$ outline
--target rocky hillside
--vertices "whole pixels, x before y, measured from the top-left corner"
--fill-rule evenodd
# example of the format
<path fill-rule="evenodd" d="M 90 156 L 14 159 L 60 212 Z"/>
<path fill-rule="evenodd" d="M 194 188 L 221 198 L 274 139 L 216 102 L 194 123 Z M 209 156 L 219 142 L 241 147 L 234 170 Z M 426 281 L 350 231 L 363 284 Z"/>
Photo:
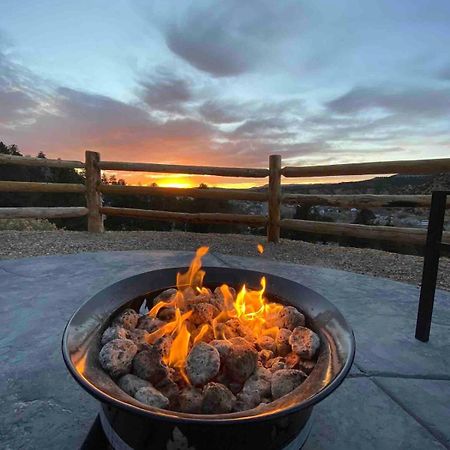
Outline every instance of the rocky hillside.
<path fill-rule="evenodd" d="M 322 194 L 383 194 L 387 195 L 392 194 L 429 194 L 434 190 L 442 189 L 445 190 L 450 190 L 450 173 L 446 173 L 435 175 L 396 175 L 384 177 L 376 177 L 368 180 L 351 182 L 347 182 L 309 185 L 295 184 L 283 184 L 283 191 L 287 193 Z M 267 189 L 267 185 L 259 190 Z"/>

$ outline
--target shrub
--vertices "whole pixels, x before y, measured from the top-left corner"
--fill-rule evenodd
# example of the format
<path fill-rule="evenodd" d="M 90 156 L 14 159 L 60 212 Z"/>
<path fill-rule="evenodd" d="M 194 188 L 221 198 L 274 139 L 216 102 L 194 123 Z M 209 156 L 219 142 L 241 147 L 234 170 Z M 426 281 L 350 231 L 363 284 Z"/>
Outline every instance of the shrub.
<path fill-rule="evenodd" d="M 56 225 L 52 223 L 45 219 L 0 219 L 0 231 L 10 230 L 23 231 L 52 231 L 57 230 Z"/>

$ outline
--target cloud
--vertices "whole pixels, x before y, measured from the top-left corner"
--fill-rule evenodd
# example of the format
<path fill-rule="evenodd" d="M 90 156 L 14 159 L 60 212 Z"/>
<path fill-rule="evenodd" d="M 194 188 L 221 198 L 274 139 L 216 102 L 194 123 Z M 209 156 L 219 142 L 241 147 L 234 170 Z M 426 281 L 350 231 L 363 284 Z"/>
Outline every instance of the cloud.
<path fill-rule="evenodd" d="M 140 81 L 140 85 L 141 89 L 140 96 L 146 104 L 155 110 L 174 112 L 182 112 L 185 104 L 194 98 L 191 89 L 191 83 L 185 78 L 177 77 L 167 69 L 158 69 L 156 73 Z"/>
<path fill-rule="evenodd" d="M 447 89 L 427 88 L 423 87 L 398 89 L 393 88 L 375 87 L 358 87 L 351 90 L 345 94 L 327 103 L 328 108 L 335 113 L 350 114 L 379 109 L 389 113 L 394 113 L 428 117 L 433 117 L 450 114 L 450 91 Z"/>
<path fill-rule="evenodd" d="M 198 110 L 200 114 L 204 119 L 216 124 L 226 124 L 240 122 L 244 120 L 247 116 L 244 105 L 231 101 L 226 102 L 215 100 L 209 100 L 200 105 L 199 110 Z"/>
<path fill-rule="evenodd" d="M 292 33 L 298 33 L 300 24 L 299 15 L 302 10 L 298 2 L 290 1 L 275 5 L 271 0 L 242 2 L 237 0 L 231 0 L 226 2 L 208 2 L 201 4 L 197 3 L 187 9 L 171 14 L 163 30 L 166 43 L 171 51 L 194 67 L 215 77 L 226 77 L 239 75 L 254 69 L 267 58 L 275 55 L 274 50 L 280 46 Z"/>
<path fill-rule="evenodd" d="M 32 108 L 36 106 L 37 104 L 29 95 L 19 90 L 10 89 L 6 88 L 0 84 L 0 125 L 8 125 L 20 118 L 27 116 Z"/>
<path fill-rule="evenodd" d="M 7 40 L 0 33 L 0 125 L 9 126 L 19 119 L 23 120 L 27 118 L 38 105 L 37 95 L 32 86 L 27 86 L 26 80 L 28 76 L 27 71 L 16 64 L 9 60 L 5 54 L 5 50 L 7 45 Z"/>
<path fill-rule="evenodd" d="M 247 120 L 233 131 L 232 135 L 236 137 L 250 138 L 255 137 L 260 137 L 262 136 L 270 138 L 279 138 L 295 137 L 295 134 L 288 132 L 288 121 L 279 117 L 272 117 L 270 118 L 264 118 Z"/>

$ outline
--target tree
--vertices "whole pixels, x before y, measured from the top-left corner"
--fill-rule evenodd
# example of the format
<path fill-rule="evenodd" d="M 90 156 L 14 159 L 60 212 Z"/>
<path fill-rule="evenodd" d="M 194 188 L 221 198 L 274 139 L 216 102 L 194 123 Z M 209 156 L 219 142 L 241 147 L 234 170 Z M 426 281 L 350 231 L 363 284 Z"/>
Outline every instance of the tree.
<path fill-rule="evenodd" d="M 23 156 L 18 150 L 17 146 L 14 144 L 8 146 L 6 145 L 1 141 L 0 142 L 0 153 L 3 154 L 11 155 L 16 156 Z"/>

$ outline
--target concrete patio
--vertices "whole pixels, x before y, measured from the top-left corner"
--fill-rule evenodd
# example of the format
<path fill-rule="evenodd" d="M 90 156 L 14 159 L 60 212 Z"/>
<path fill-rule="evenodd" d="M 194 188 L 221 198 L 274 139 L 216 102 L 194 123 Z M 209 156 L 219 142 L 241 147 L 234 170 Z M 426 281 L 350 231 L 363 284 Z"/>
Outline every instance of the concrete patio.
<path fill-rule="evenodd" d="M 341 271 L 274 262 L 263 258 L 248 258 L 211 254 L 204 259 L 205 265 L 243 267 L 275 274 L 297 281 L 321 293 L 340 309 L 354 329 L 357 346 L 355 362 L 349 377 L 337 391 L 315 408 L 315 422 L 305 449 L 450 449 L 450 293 L 438 290 L 430 342 L 425 344 L 414 339 L 415 319 L 419 292 L 415 286 Z M 106 252 L 0 261 L 0 352 L 1 360 L 0 383 L 0 449 L 74 449 L 79 448 L 96 416 L 99 405 L 75 383 L 66 370 L 61 354 L 60 343 L 64 326 L 73 312 L 92 295 L 108 285 L 126 277 L 153 269 L 188 265 L 192 252 L 137 251 L 131 252 Z"/>

